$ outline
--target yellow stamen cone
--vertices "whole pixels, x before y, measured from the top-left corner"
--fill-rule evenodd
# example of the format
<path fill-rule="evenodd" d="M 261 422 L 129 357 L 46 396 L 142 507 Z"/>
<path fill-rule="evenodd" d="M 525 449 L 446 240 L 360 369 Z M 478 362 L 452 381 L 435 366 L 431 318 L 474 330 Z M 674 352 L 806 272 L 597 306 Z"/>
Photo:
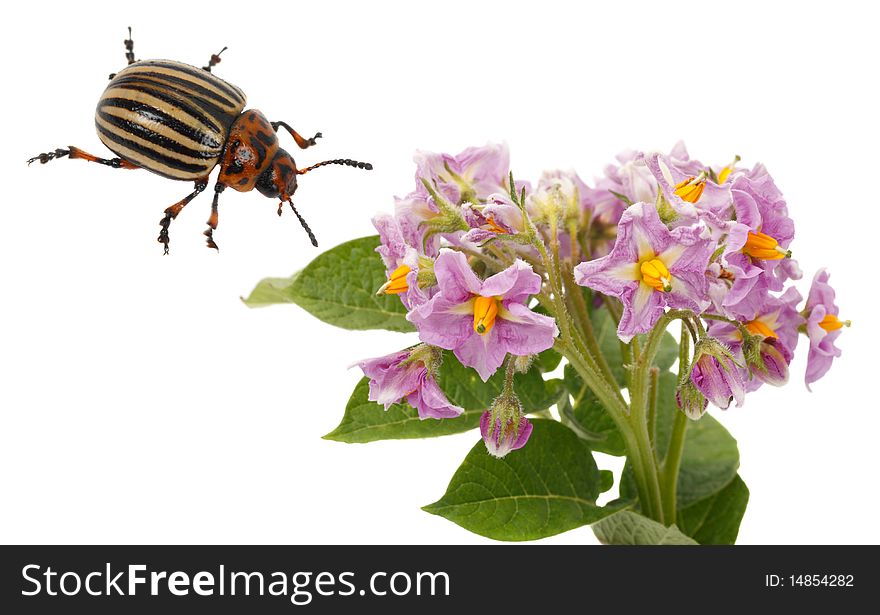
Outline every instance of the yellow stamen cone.
<path fill-rule="evenodd" d="M 498 313 L 498 300 L 493 297 L 489 297 L 477 296 L 474 301 L 474 316 L 473 325 L 474 329 L 478 334 L 483 335 L 489 332 L 494 325 L 495 320 Z"/>
<path fill-rule="evenodd" d="M 717 176 L 717 180 L 719 185 L 724 184 L 731 174 L 735 168 L 736 164 L 742 159 L 737 155 L 731 163 L 721 169 Z"/>
<path fill-rule="evenodd" d="M 690 177 L 675 186 L 674 193 L 685 201 L 692 203 L 696 203 L 702 195 L 705 184 L 705 178 L 701 177 L 700 180 L 694 177 Z"/>
<path fill-rule="evenodd" d="M 753 334 L 762 336 L 766 338 L 778 338 L 778 335 L 764 322 L 756 319 L 746 323 L 745 326 L 747 330 Z"/>
<path fill-rule="evenodd" d="M 667 292 L 671 291 L 671 285 L 672 277 L 665 265 L 660 259 L 654 258 L 641 263 L 640 270 L 643 282 L 660 292 Z"/>
<path fill-rule="evenodd" d="M 827 314 L 819 323 L 820 327 L 829 332 L 840 329 L 844 326 L 850 326 L 850 321 L 840 321 L 836 315 L 831 314 Z"/>
<path fill-rule="evenodd" d="M 408 284 L 406 278 L 411 271 L 410 267 L 406 265 L 401 265 L 390 274 L 387 282 L 377 291 L 377 295 L 388 294 L 400 294 L 408 291 Z"/>
<path fill-rule="evenodd" d="M 774 238 L 761 232 L 755 233 L 750 231 L 746 242 L 741 251 L 745 254 L 754 258 L 762 260 L 777 260 L 791 256 L 791 252 L 779 246 L 778 241 Z"/>

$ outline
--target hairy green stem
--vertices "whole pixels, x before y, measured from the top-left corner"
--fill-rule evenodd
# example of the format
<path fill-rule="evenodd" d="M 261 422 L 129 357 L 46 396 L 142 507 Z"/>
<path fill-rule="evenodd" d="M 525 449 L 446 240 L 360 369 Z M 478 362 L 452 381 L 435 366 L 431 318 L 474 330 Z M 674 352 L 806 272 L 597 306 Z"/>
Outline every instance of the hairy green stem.
<path fill-rule="evenodd" d="M 677 483 L 689 420 L 683 411 L 678 410 L 675 414 L 671 437 L 661 472 L 661 483 L 664 511 L 664 516 L 669 524 L 675 523 L 677 508 Z M 689 372 L 690 350 L 690 337 L 687 329 L 683 324 L 679 352 L 679 383 L 684 382 Z"/>
<path fill-rule="evenodd" d="M 643 511 L 654 519 L 662 523 L 666 523 L 660 481 L 660 474 L 654 450 L 651 443 L 648 420 L 650 401 L 649 395 L 650 389 L 649 377 L 653 361 L 670 321 L 679 318 L 690 318 L 690 311 L 671 310 L 660 317 L 649 334 L 643 347 L 638 352 L 636 337 L 631 343 L 633 358 L 630 392 L 630 403 L 631 411 L 629 419 L 645 469 L 646 488 L 651 498 L 650 506 L 643 505 Z"/>
<path fill-rule="evenodd" d="M 607 359 L 598 346 L 588 309 L 583 294 L 582 289 L 575 281 L 572 267 L 565 266 L 563 272 L 563 282 L 566 293 L 574 307 L 574 311 L 577 316 L 577 321 L 580 325 L 579 330 L 582 336 L 586 349 L 595 359 L 596 365 L 610 383 L 617 383 Z"/>
<path fill-rule="evenodd" d="M 661 477 L 662 497 L 665 522 L 670 525 L 676 522 L 677 498 L 677 485 L 679 472 L 689 420 L 683 411 L 676 411 L 668 450 L 663 464 Z"/>
<path fill-rule="evenodd" d="M 655 460 L 656 458 L 656 416 L 658 396 L 659 370 L 656 366 L 652 366 L 649 371 L 648 411 L 647 416 L 650 443 L 655 452 Z"/>
<path fill-rule="evenodd" d="M 663 512 L 660 508 L 659 493 L 650 487 L 652 474 L 656 484 L 656 471 L 646 464 L 646 459 L 642 451 L 646 449 L 638 439 L 628 417 L 628 409 L 613 391 L 617 387 L 609 385 L 596 370 L 585 363 L 582 358 L 564 338 L 558 338 L 555 344 L 556 350 L 563 354 L 585 383 L 594 393 L 616 425 L 624 440 L 633 472 L 643 512 L 654 519 Z"/>
<path fill-rule="evenodd" d="M 514 376 L 516 371 L 515 362 L 516 356 L 509 354 L 506 361 L 506 366 L 505 377 L 502 394 L 509 395 L 513 395 L 514 391 Z"/>

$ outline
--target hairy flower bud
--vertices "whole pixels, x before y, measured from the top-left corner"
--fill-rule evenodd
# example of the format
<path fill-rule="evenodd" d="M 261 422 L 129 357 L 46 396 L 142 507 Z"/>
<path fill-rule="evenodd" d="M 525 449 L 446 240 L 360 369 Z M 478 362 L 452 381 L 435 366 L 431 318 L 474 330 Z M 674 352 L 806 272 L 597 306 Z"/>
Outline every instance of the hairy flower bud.
<path fill-rule="evenodd" d="M 512 451 L 524 447 L 532 431 L 532 426 L 524 415 L 520 401 L 514 393 L 502 393 L 493 402 L 489 410 L 481 416 L 480 425 L 481 434 L 490 455 L 502 458 Z"/>
<path fill-rule="evenodd" d="M 789 374 L 788 366 L 793 356 L 790 350 L 777 338 L 765 338 L 755 345 L 757 353 L 744 353 L 752 376 L 765 383 L 775 386 L 781 386 L 787 383 Z"/>
<path fill-rule="evenodd" d="M 727 409 L 731 401 L 735 399 L 737 406 L 741 406 L 744 400 L 745 390 L 742 376 L 730 350 L 716 339 L 707 336 L 697 344 L 690 379 L 692 383 L 708 400 L 721 409 Z"/>
<path fill-rule="evenodd" d="M 685 414 L 689 418 L 693 420 L 698 420 L 705 412 L 708 405 L 708 401 L 704 395 L 696 387 L 689 378 L 687 381 L 679 385 L 675 395 L 677 405 Z"/>

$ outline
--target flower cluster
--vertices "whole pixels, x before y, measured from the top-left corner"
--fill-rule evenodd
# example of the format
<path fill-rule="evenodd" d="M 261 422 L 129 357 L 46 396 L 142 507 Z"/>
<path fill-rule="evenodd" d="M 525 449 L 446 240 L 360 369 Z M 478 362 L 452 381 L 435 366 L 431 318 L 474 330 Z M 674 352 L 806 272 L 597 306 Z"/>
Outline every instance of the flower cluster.
<path fill-rule="evenodd" d="M 823 376 L 840 352 L 834 343 L 848 321 L 841 321 L 826 271 L 816 274 L 805 303 L 793 284 L 802 275 L 791 249 L 795 228 L 781 193 L 764 166 L 742 167 L 738 156 L 726 165 L 711 165 L 692 159 L 680 143 L 669 154 L 626 152 L 591 187 L 573 171 L 545 172 L 535 185 L 513 179 L 507 146 L 490 144 L 451 155 L 418 152 L 414 190 L 396 201 L 394 215 L 379 215 L 373 221 L 381 239 L 380 253 L 388 276 L 378 293 L 398 295 L 422 343 L 413 348 L 359 364 L 370 380 L 370 399 L 386 405 L 406 399 L 424 419 L 452 418 L 462 412 L 441 390 L 436 377 L 444 349 L 486 381 L 507 363 L 504 391 L 485 412 L 479 425 L 490 454 L 502 456 L 525 445 L 532 428 L 516 393 L 515 376 L 523 360 L 553 347 L 567 358 L 597 395 L 613 396 L 597 378 L 608 372 L 605 358 L 595 356 L 586 320 L 592 310 L 607 309 L 616 320 L 618 337 L 631 353 L 638 351 L 637 341 L 678 318 L 693 341 L 693 354 L 684 350 L 676 399 L 689 418 L 699 419 L 709 403 L 723 409 L 765 384 L 784 385 L 801 334 L 808 336 L 807 386 Z M 631 397 L 642 389 L 635 379 L 629 384 Z"/>

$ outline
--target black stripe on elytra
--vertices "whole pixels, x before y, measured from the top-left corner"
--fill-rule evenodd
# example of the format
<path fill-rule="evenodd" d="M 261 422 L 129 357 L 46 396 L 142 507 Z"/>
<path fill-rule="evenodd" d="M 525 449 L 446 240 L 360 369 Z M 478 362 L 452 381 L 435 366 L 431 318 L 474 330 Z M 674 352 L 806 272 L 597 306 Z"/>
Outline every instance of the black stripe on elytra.
<path fill-rule="evenodd" d="M 214 86 L 242 104 L 246 103 L 242 93 L 221 79 L 206 71 L 185 64 L 159 61 L 150 61 L 143 63 L 146 66 L 154 66 L 178 71 Z"/>
<path fill-rule="evenodd" d="M 158 75 L 154 78 L 142 73 L 131 83 L 146 87 L 152 87 L 157 92 L 161 92 L 178 97 L 181 101 L 185 101 L 197 106 L 202 111 L 209 115 L 228 130 L 239 115 L 239 112 L 230 110 L 217 104 L 215 101 L 178 87 Z"/>
<path fill-rule="evenodd" d="M 169 90 L 167 86 L 156 87 L 156 85 L 144 80 L 134 80 L 130 78 L 124 78 L 113 84 L 112 87 L 149 94 L 201 122 L 210 129 L 218 133 L 227 131 L 232 122 L 226 123 L 222 122 L 231 116 L 227 113 L 223 112 L 223 117 L 218 118 L 207 109 L 198 104 L 202 101 L 185 98 Z"/>
<path fill-rule="evenodd" d="M 234 107 L 242 105 L 239 101 L 215 92 L 191 80 L 177 76 L 156 72 L 139 72 L 134 75 L 145 80 L 150 80 L 166 84 L 174 84 L 166 87 L 181 86 L 190 90 L 189 92 L 176 88 L 180 92 L 189 96 L 193 96 L 194 91 L 199 97 L 209 99 L 216 103 L 230 107 Z"/>
<path fill-rule="evenodd" d="M 98 132 L 107 139 L 112 142 L 127 148 L 132 151 L 144 157 L 162 164 L 173 169 L 190 173 L 207 173 L 213 166 L 186 163 L 177 159 L 169 157 L 148 148 L 140 144 L 125 138 L 118 134 L 112 132 L 99 125 L 96 125 Z M 147 166 L 140 163 L 139 166 Z"/>
<path fill-rule="evenodd" d="M 126 133 L 136 136 L 160 147 L 188 157 L 207 159 L 217 158 L 221 152 L 219 148 L 212 149 L 206 148 L 198 150 L 188 147 L 173 139 L 155 132 L 145 126 L 133 121 L 108 114 L 99 110 L 98 115 L 102 120 Z"/>
<path fill-rule="evenodd" d="M 218 142 L 212 135 L 192 127 L 169 114 L 151 105 L 131 99 L 113 97 L 101 99 L 98 109 L 98 113 L 105 107 L 119 108 L 134 112 L 151 121 L 155 121 L 171 129 L 181 135 L 211 148 L 221 148 L 223 144 Z"/>
<path fill-rule="evenodd" d="M 204 123 L 217 132 L 228 129 L 239 115 L 219 106 L 212 101 L 180 89 L 165 81 L 132 75 L 124 77 L 111 86 L 146 93 L 156 97 L 166 103 L 179 109 Z"/>

